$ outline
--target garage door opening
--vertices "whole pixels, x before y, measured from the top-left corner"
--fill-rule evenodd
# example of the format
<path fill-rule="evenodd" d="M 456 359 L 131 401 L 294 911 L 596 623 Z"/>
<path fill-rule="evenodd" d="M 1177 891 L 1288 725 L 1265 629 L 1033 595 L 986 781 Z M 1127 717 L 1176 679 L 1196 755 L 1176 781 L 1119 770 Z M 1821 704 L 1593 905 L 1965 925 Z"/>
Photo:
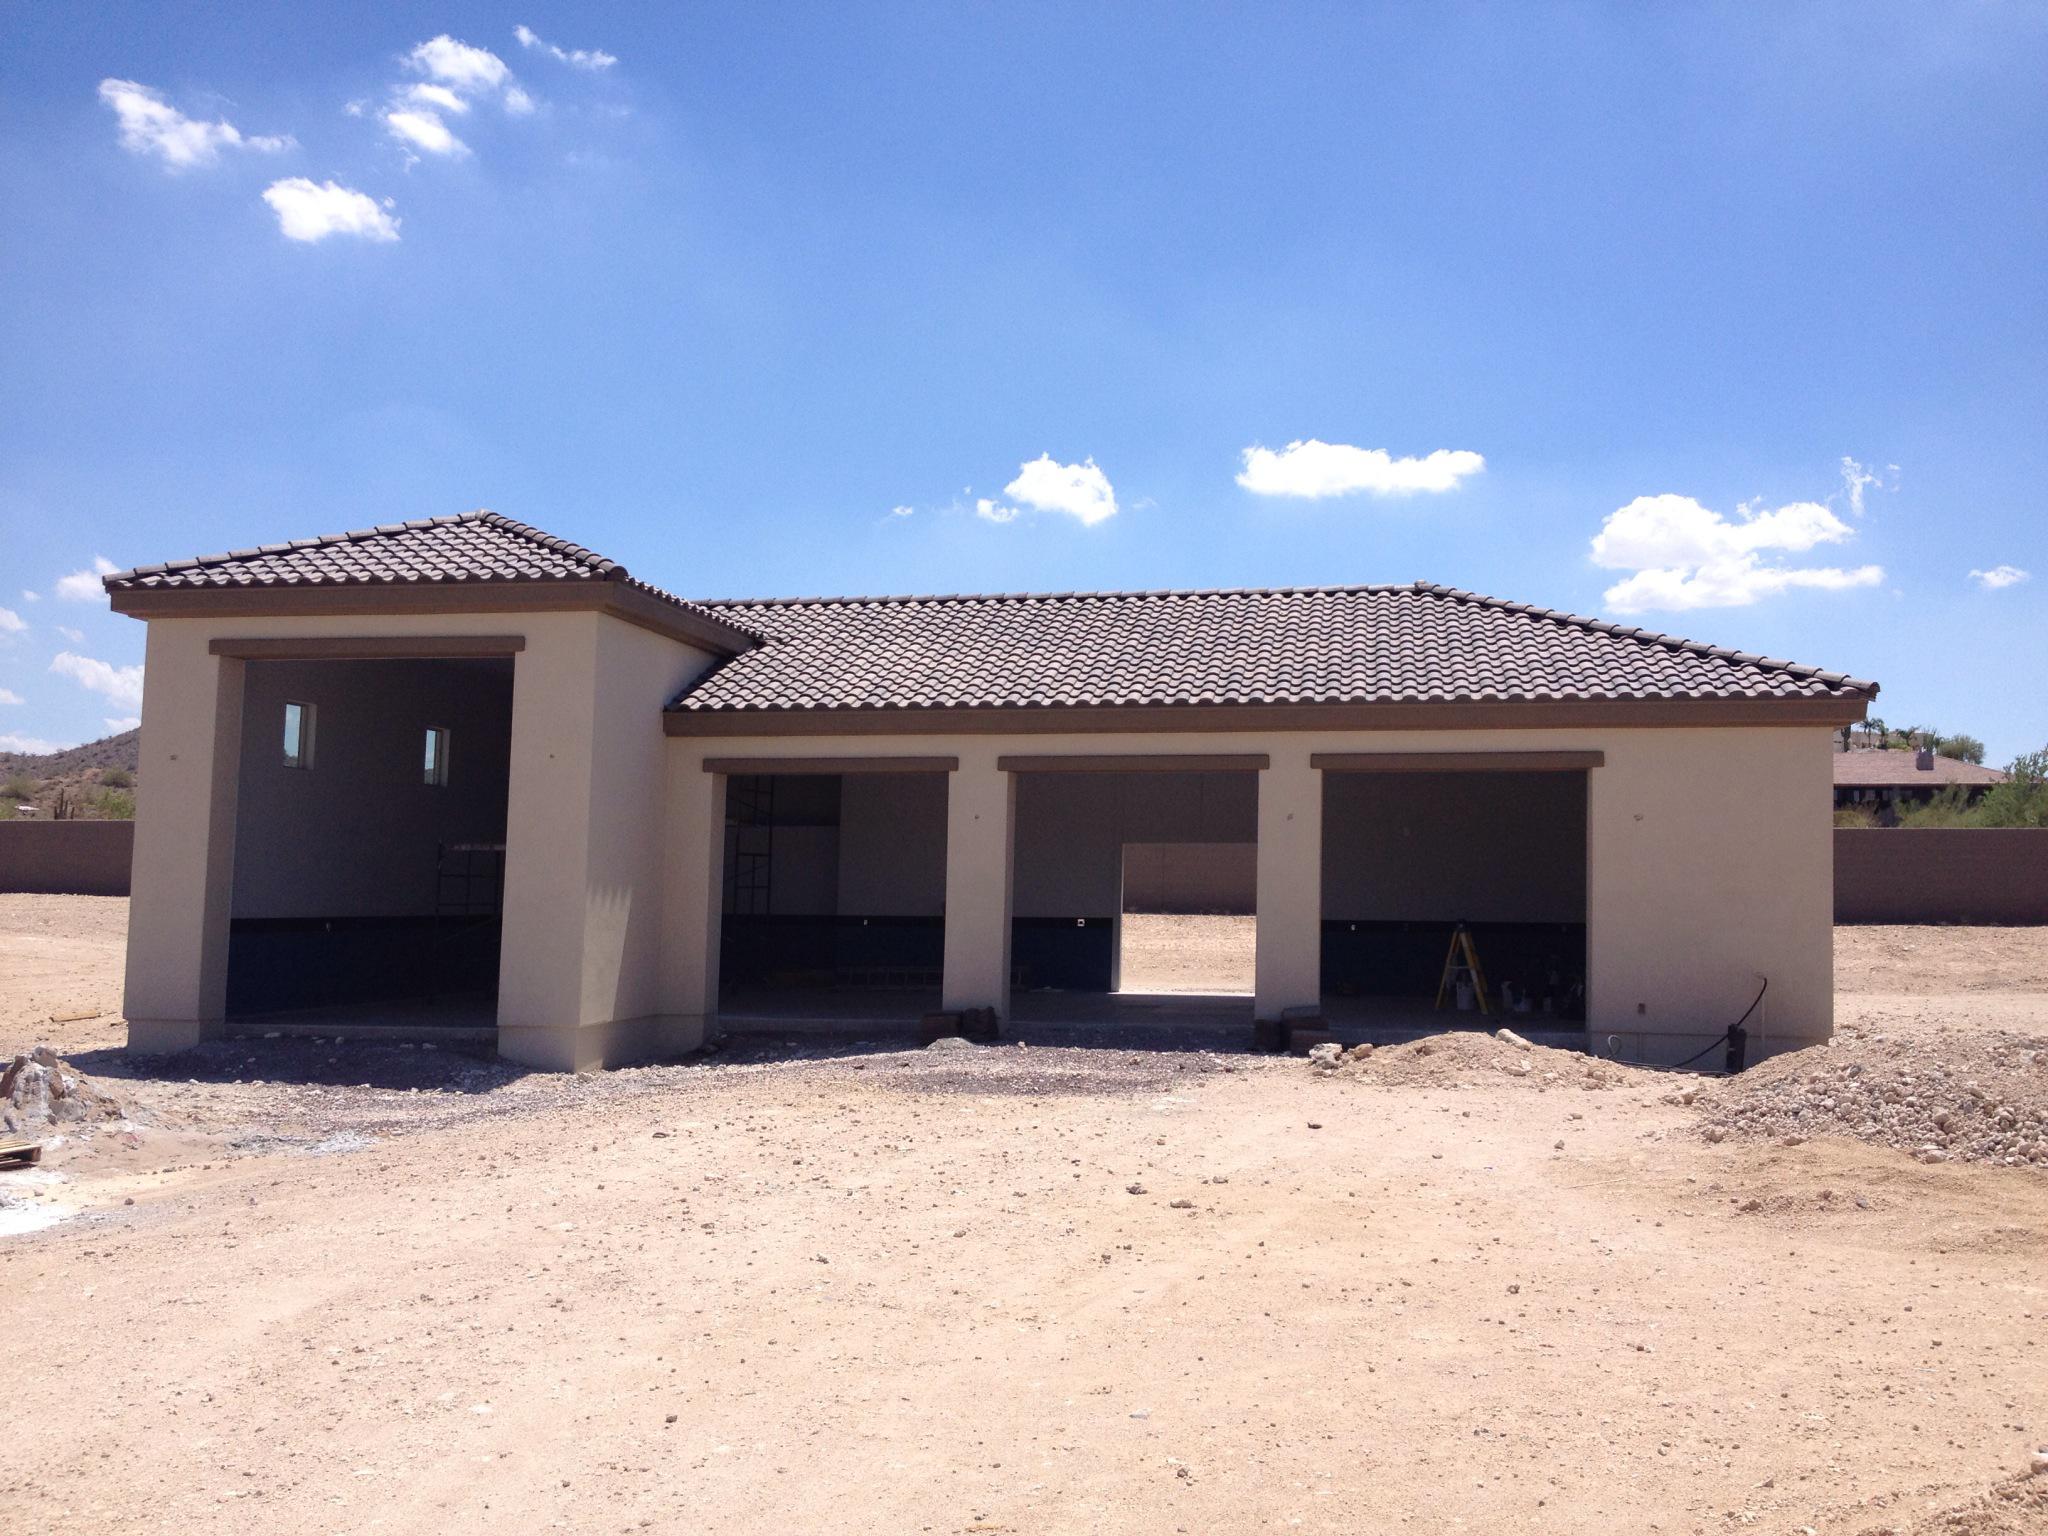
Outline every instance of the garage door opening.
<path fill-rule="evenodd" d="M 1339 1024 L 1440 1029 L 1457 1026 L 1580 1029 L 1585 1017 L 1586 929 L 1586 775 L 1585 771 L 1324 772 L 1322 988 L 1325 1013 Z M 1489 989 L 1494 1016 L 1482 1014 L 1471 991 L 1454 987 L 1443 1011 L 1434 1006 L 1457 925 L 1467 926 Z"/>
<path fill-rule="evenodd" d="M 513 664 L 510 657 L 390 660 L 258 660 L 246 662 L 225 1006 L 230 1021 L 377 1030 L 495 1030 L 510 752 Z"/>
<path fill-rule="evenodd" d="M 944 772 L 874 772 L 870 773 L 732 775 L 727 782 L 720 963 L 720 1019 L 738 1028 L 911 1025 L 939 1007 L 943 957 L 948 777 Z"/>
<path fill-rule="evenodd" d="M 1133 842 L 1123 846 L 1123 897 L 1118 990 L 1141 993 L 1249 994 L 1254 990 L 1255 948 L 1256 843 L 1248 842 Z"/>
<path fill-rule="evenodd" d="M 1257 777 L 1255 770 L 1141 768 L 1039 770 L 1017 772 L 1012 901 L 1013 1011 L 1021 1021 L 1084 1024 L 1249 1024 L 1252 1008 L 1252 924 L 1246 874 L 1256 861 Z"/>

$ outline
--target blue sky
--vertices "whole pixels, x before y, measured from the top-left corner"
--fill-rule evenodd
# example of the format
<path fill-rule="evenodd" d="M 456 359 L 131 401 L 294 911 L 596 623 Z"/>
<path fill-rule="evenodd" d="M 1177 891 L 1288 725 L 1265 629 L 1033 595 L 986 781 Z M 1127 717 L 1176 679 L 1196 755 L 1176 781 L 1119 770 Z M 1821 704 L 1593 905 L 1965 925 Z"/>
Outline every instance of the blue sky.
<path fill-rule="evenodd" d="M 467 5 L 0 4 L 0 747 L 88 740 L 136 714 L 143 627 L 109 615 L 76 573 L 487 505 L 580 541 L 687 595 L 1315 584 L 1425 578 L 1876 677 L 1882 716 L 1980 734 L 1997 762 L 2048 742 L 2048 554 L 2041 499 L 2048 453 L 2048 8 L 2015 4 L 1742 6 Z"/>

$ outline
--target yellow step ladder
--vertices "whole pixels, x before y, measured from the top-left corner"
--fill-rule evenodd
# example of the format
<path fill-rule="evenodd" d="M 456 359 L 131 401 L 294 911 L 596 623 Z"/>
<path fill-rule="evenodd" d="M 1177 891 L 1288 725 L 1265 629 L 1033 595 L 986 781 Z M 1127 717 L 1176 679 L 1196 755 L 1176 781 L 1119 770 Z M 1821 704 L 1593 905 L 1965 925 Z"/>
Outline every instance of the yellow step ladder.
<path fill-rule="evenodd" d="M 1479 1013 L 1489 1016 L 1493 1014 L 1483 970 L 1471 935 L 1466 925 L 1460 921 L 1454 928 L 1435 1001 L 1435 1008 L 1441 1011 L 1458 980 L 1467 980 L 1471 984 Z"/>

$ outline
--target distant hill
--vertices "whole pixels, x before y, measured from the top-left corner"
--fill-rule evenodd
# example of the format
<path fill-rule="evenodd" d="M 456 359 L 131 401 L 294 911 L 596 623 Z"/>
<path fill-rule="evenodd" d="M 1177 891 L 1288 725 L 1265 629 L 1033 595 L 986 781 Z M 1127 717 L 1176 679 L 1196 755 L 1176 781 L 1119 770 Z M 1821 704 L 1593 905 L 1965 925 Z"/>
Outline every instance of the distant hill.
<path fill-rule="evenodd" d="M 139 731 L 130 731 L 49 754 L 0 753 L 0 781 L 27 779 L 33 783 L 32 793 L 0 799 L 0 818 L 12 818 L 20 804 L 33 804 L 39 817 L 71 817 L 79 819 L 126 819 L 133 816 L 139 758 Z M 116 773 L 116 783 L 107 785 L 104 776 Z M 127 776 L 123 784 L 117 770 Z"/>
<path fill-rule="evenodd" d="M 23 773 L 38 779 L 68 778 L 88 771 L 121 768 L 133 773 L 139 768 L 139 730 L 133 729 L 118 734 L 48 754 L 0 753 L 0 775 Z"/>

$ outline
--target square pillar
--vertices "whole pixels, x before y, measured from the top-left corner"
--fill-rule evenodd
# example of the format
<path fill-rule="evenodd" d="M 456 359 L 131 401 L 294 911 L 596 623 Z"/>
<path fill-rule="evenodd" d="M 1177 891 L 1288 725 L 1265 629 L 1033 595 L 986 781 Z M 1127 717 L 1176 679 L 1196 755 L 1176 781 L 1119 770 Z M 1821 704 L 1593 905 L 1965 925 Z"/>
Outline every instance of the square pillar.
<path fill-rule="evenodd" d="M 1256 884 L 1255 1017 L 1276 1020 L 1287 1007 L 1318 1007 L 1321 999 L 1320 952 L 1323 784 L 1321 772 L 1310 766 L 1307 748 L 1293 754 L 1271 753 L 1271 766 L 1259 773 Z"/>
<path fill-rule="evenodd" d="M 246 663 L 210 654 L 205 626 L 156 622 L 148 627 L 140 755 L 140 780 L 132 870 L 124 1004 L 130 1050 L 149 1054 L 178 1051 L 223 1034 Z"/>
<path fill-rule="evenodd" d="M 959 768 L 949 775 L 942 1006 L 947 1011 L 989 1006 L 1007 1018 L 1011 967 L 1012 883 L 1015 789 L 1014 776 L 995 767 L 992 754 L 975 761 L 963 757 Z"/>
<path fill-rule="evenodd" d="M 665 862 L 669 883 L 666 896 L 663 956 L 663 1012 L 702 1029 L 718 1010 L 720 956 L 728 776 L 704 771 L 696 756 L 676 752 L 670 770 L 668 847 Z"/>

